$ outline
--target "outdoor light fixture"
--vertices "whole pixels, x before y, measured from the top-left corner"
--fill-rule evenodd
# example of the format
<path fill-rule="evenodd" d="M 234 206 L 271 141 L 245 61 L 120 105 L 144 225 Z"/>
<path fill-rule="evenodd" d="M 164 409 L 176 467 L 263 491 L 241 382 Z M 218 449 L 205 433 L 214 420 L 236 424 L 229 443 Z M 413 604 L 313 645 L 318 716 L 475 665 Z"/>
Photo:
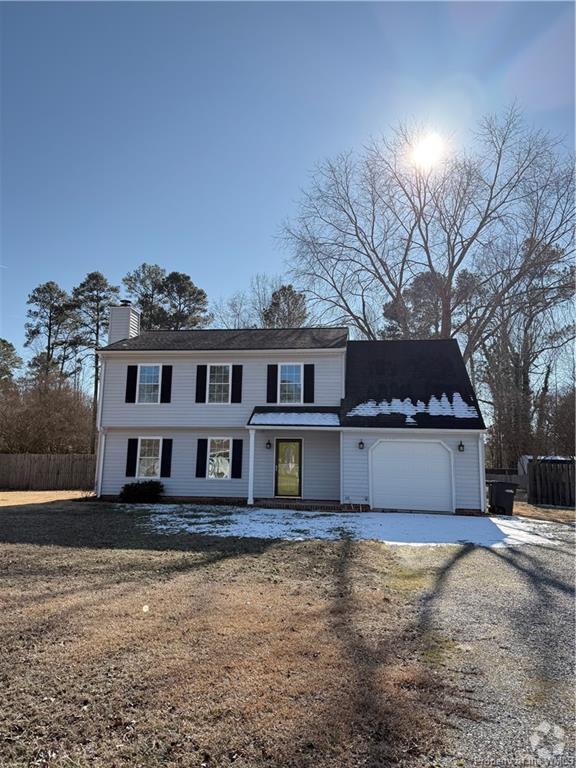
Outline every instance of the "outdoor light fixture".
<path fill-rule="evenodd" d="M 364 442 L 361 439 L 358 443 L 358 448 L 361 450 L 363 450 L 365 446 Z"/>
<path fill-rule="evenodd" d="M 465 448 L 465 447 L 462 441 L 460 441 L 458 445 L 458 451 L 460 452 L 464 452 Z"/>
<path fill-rule="evenodd" d="M 266 447 L 267 449 L 271 449 L 272 445 L 270 440 L 269 439 L 266 443 Z"/>

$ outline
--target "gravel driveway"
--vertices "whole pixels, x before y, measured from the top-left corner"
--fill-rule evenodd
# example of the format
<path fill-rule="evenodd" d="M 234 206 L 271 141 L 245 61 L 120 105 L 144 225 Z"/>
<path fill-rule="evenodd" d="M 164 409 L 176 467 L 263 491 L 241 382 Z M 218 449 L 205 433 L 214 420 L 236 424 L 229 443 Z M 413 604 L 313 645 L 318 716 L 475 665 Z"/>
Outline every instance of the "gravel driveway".
<path fill-rule="evenodd" d="M 471 719 L 453 718 L 449 749 L 431 764 L 441 766 L 519 766 L 523 765 L 566 766 L 575 764 L 574 743 L 574 557 L 572 528 L 565 526 L 562 545 L 554 546 L 530 546 L 499 548 L 480 548 L 469 545 L 457 548 L 397 548 L 396 555 L 407 568 L 435 573 L 432 585 L 421 599 L 419 630 L 435 638 L 435 653 L 430 656 L 441 674 L 453 682 L 456 697 L 468 699 L 472 714 Z"/>

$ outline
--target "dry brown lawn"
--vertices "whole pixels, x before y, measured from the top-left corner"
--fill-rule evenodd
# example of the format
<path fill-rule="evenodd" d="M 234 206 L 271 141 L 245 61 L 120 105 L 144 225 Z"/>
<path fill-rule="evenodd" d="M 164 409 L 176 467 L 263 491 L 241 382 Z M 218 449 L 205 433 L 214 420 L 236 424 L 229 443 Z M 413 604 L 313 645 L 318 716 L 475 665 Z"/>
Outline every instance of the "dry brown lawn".
<path fill-rule="evenodd" d="M 441 747 L 443 723 L 459 707 L 457 695 L 445 687 L 434 663 L 434 643 L 443 643 L 419 628 L 419 599 L 427 583 L 426 573 L 401 566 L 390 548 L 375 543 L 335 542 L 281 542 L 151 534 L 141 525 L 141 513 L 123 513 L 98 502 L 55 501 L 0 509 L 0 638 L 0 765 L 4 768 L 24 766 L 114 768 L 142 766 L 192 766 L 297 767 L 416 765 Z"/>
<path fill-rule="evenodd" d="M 554 507 L 547 507 L 531 505 L 524 501 L 515 500 L 514 505 L 514 514 L 520 516 L 528 517 L 541 520 L 562 523 L 574 523 L 576 520 L 576 512 L 574 509 Z"/>

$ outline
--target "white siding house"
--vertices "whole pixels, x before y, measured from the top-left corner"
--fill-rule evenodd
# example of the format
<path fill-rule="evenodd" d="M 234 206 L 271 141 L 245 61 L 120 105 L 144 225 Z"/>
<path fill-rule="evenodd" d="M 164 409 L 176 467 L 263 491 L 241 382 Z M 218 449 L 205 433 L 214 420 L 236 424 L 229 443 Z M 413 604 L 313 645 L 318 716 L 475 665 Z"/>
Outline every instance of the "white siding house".
<path fill-rule="evenodd" d="M 379 509 L 418 509 L 446 512 L 484 510 L 483 423 L 456 342 L 350 342 L 343 328 L 169 331 L 139 333 L 139 314 L 127 302 L 112 309 L 109 345 L 100 350 L 102 367 L 98 425 L 97 493 L 104 497 L 116 497 L 125 484 L 151 478 L 161 479 L 166 498 L 228 499 L 244 503 L 311 501 Z"/>

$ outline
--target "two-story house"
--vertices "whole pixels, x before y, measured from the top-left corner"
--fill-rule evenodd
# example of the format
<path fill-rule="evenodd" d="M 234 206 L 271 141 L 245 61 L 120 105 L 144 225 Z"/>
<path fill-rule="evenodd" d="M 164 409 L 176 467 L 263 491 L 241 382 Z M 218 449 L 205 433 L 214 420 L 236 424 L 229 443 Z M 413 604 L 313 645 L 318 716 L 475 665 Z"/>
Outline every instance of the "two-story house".
<path fill-rule="evenodd" d="M 225 499 L 248 504 L 308 500 L 379 509 L 419 510 L 448 512 L 484 510 L 484 423 L 456 341 L 350 341 L 345 327 L 321 328 L 165 331 L 139 332 L 139 314 L 127 301 L 111 309 L 108 346 L 101 349 L 101 393 L 98 416 L 97 494 L 104 497 L 115 497 L 126 483 L 155 477 L 163 481 L 167 498 Z"/>

